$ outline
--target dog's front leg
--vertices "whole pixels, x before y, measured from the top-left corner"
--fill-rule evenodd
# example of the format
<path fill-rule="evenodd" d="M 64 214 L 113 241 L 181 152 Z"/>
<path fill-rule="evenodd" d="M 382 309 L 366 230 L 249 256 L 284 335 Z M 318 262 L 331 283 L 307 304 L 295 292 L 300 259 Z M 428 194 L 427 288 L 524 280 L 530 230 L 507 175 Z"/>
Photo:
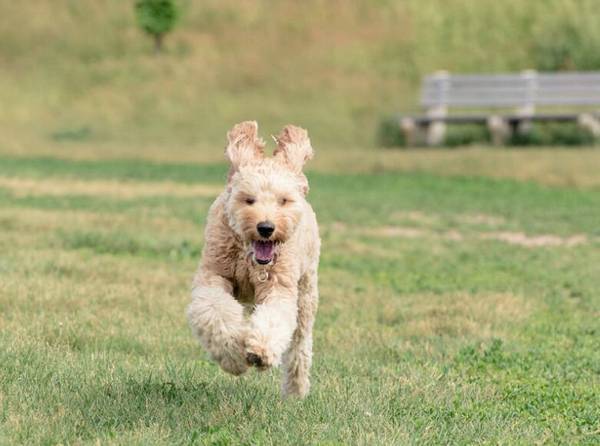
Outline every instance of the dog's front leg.
<path fill-rule="evenodd" d="M 244 353 L 243 340 L 246 334 L 247 326 L 242 305 L 230 294 L 228 284 L 222 278 L 214 278 L 210 280 L 203 280 L 195 285 L 192 292 L 192 303 L 188 306 L 187 314 L 190 326 L 202 345 L 209 353 L 213 359 L 219 363 L 222 369 L 235 375 L 239 375 L 245 372 L 248 367 Z"/>
<path fill-rule="evenodd" d="M 246 358 L 249 363 L 262 370 L 280 364 L 283 353 L 288 349 L 297 323 L 297 294 L 283 288 L 274 288 L 261 304 L 257 305 L 250 321 L 250 328 L 246 340 Z"/>

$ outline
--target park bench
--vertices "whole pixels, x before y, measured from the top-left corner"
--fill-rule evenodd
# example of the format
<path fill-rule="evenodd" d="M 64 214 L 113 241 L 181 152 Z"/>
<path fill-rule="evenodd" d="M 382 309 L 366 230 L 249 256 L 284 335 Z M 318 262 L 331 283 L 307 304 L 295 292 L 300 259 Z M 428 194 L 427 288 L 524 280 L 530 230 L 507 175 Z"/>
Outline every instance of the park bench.
<path fill-rule="evenodd" d="M 439 72 L 424 78 L 421 95 L 421 105 L 425 113 L 420 116 L 402 116 L 399 123 L 407 145 L 414 145 L 418 132 L 424 132 L 426 144 L 434 146 L 443 143 L 447 124 L 478 124 L 487 125 L 494 145 L 502 145 L 515 132 L 525 133 L 530 129 L 533 122 L 575 122 L 596 137 L 600 137 L 600 72 L 574 72 L 546 73 L 528 70 L 521 73 L 509 74 L 451 74 L 447 72 Z M 454 109 L 456 113 L 450 114 L 449 109 Z"/>

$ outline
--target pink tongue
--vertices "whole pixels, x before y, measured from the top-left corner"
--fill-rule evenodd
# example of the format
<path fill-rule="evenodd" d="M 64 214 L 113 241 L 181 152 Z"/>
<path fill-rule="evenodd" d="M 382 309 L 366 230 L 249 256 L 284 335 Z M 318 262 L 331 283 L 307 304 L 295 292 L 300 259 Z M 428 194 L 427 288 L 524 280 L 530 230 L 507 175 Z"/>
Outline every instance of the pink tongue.
<path fill-rule="evenodd" d="M 256 241 L 254 244 L 255 257 L 259 260 L 271 260 L 273 256 L 273 242 Z"/>

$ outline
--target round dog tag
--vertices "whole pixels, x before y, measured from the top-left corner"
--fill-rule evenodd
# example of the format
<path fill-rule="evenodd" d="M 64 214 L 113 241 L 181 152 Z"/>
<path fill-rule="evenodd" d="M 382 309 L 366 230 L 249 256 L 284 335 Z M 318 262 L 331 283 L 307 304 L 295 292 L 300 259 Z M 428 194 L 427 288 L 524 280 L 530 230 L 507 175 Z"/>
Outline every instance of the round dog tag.
<path fill-rule="evenodd" d="M 260 270 L 258 274 L 258 280 L 261 282 L 265 282 L 268 280 L 269 276 L 268 272 L 264 270 Z"/>

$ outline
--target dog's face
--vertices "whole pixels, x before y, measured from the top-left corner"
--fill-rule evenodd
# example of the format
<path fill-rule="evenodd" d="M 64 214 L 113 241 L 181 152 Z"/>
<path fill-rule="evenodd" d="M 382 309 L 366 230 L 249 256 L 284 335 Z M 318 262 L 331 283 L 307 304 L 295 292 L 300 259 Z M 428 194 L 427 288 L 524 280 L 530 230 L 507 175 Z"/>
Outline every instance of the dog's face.
<path fill-rule="evenodd" d="M 280 245 L 289 240 L 297 228 L 302 218 L 305 196 L 308 190 L 308 184 L 302 168 L 306 160 L 312 157 L 312 150 L 306 131 L 295 126 L 286 126 L 282 132 L 276 139 L 278 146 L 272 158 L 264 158 L 264 143 L 257 136 L 257 125 L 253 122 L 245 122 L 235 126 L 228 134 L 229 142 L 226 153 L 231 163 L 228 186 L 228 194 L 225 207 L 229 225 L 250 249 L 255 262 L 265 265 L 274 261 Z"/>
<path fill-rule="evenodd" d="M 278 246 L 288 240 L 296 229 L 302 215 L 302 209 L 304 197 L 301 191 L 301 186 L 294 175 L 271 160 L 264 160 L 261 164 L 244 166 L 233 176 L 230 183 L 230 192 L 226 207 L 230 225 L 246 244 L 251 245 L 254 257 L 257 263 L 268 264 L 274 260 Z"/>

